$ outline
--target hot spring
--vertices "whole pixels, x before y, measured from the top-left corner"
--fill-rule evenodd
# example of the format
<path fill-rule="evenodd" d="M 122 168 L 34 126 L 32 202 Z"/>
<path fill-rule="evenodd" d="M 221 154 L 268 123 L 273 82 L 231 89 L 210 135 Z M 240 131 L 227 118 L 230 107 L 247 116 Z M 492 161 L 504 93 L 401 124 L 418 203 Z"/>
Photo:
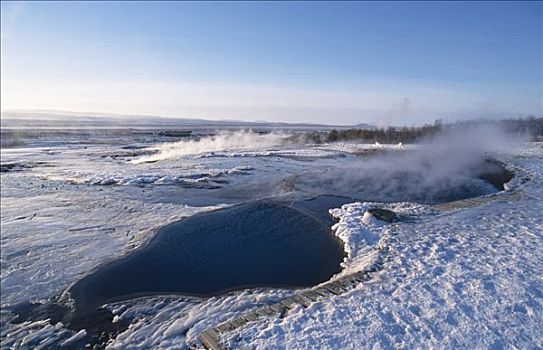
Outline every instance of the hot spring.
<path fill-rule="evenodd" d="M 325 281 L 340 270 L 340 263 L 345 255 L 342 244 L 330 231 L 329 225 L 309 214 L 280 202 L 263 200 L 197 215 L 162 227 L 146 247 L 125 258 L 111 263 L 76 283 L 70 290 L 78 308 L 96 307 L 110 301 L 143 295 L 173 293 L 205 297 L 226 293 L 233 290 L 258 287 L 273 287 L 284 288 L 312 286 Z"/>

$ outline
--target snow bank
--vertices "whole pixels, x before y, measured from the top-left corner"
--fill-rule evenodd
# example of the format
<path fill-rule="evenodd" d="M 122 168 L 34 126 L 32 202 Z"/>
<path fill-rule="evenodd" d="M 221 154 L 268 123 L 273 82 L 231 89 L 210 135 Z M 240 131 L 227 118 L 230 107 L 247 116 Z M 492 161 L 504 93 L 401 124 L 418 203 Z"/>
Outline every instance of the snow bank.
<path fill-rule="evenodd" d="M 334 232 L 344 243 L 344 246 L 347 256 L 342 264 L 344 270 L 337 277 L 354 272 L 366 269 L 376 262 L 380 254 L 378 248 L 383 246 L 389 238 L 396 225 L 390 225 L 385 222 L 378 219 L 368 212 L 369 209 L 379 208 L 391 210 L 404 220 L 410 217 L 418 215 L 434 213 L 435 211 L 431 207 L 423 205 L 405 202 L 397 203 L 356 202 L 357 203 L 346 204 L 339 208 L 329 210 L 330 213 L 338 222 L 331 227 Z"/>
<path fill-rule="evenodd" d="M 76 184 L 105 185 L 133 185 L 137 186 L 150 185 L 172 185 L 191 186 L 208 183 L 227 175 L 245 175 L 250 173 L 253 168 L 249 166 L 238 166 L 228 169 L 209 169 L 197 172 L 190 170 L 189 171 L 177 170 L 182 173 L 178 175 L 171 175 L 158 172 L 154 174 L 145 174 L 129 173 L 125 175 L 91 174 L 87 174 L 80 172 L 70 174 L 46 176 L 44 178 L 50 180 L 61 181 L 65 181 Z"/>
<path fill-rule="evenodd" d="M 231 293 L 222 296 L 205 299 L 174 297 L 158 297 L 144 298 L 120 304 L 109 305 L 109 309 L 119 309 L 119 305 L 123 305 L 118 315 L 121 318 L 133 320 L 131 326 L 108 345 L 108 349 L 160 349 L 183 348 L 196 344 L 198 335 L 205 330 L 219 323 L 240 315 L 250 309 L 273 303 L 292 295 L 292 290 L 250 290 Z"/>

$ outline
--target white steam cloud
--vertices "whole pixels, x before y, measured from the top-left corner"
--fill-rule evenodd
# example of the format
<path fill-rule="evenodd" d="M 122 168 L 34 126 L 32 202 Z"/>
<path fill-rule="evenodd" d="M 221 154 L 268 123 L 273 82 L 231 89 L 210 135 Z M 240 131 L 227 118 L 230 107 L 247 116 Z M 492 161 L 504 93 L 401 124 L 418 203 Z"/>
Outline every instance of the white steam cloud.
<path fill-rule="evenodd" d="M 299 179 L 300 189 L 309 191 L 325 189 L 333 194 L 349 196 L 361 200 L 384 201 L 407 201 L 427 203 L 436 203 L 493 193 L 497 189 L 479 177 L 489 174 L 499 175 L 500 170 L 496 163 L 486 161 L 491 157 L 509 148 L 518 146 L 520 140 L 513 138 L 495 126 L 485 125 L 469 128 L 457 128 L 443 132 L 431 139 L 424 140 L 415 150 L 398 152 L 383 155 L 378 157 L 361 159 L 357 164 L 339 165 L 333 169 L 328 169 Z"/>
<path fill-rule="evenodd" d="M 226 132 L 221 132 L 216 135 L 202 138 L 198 140 L 185 140 L 176 142 L 166 143 L 149 148 L 150 150 L 159 152 L 151 155 L 138 158 L 131 162 L 135 164 L 174 159 L 189 155 L 195 155 L 203 153 L 239 150 L 256 150 L 279 146 L 285 143 L 287 138 L 291 135 L 280 133 L 273 133 L 261 134 L 248 130 L 249 131 Z"/>

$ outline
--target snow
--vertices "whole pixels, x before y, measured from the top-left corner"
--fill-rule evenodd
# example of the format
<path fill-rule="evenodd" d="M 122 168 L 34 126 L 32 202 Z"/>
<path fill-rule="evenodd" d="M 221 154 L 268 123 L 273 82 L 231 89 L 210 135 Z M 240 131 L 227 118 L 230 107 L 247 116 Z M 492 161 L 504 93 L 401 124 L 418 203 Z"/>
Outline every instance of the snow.
<path fill-rule="evenodd" d="M 368 143 L 358 143 L 350 142 L 352 143 L 340 142 L 335 143 L 331 144 L 326 148 L 339 151 L 351 153 L 357 153 L 365 151 L 378 150 L 385 150 L 389 151 L 400 150 L 413 149 L 417 146 L 411 145 L 405 145 L 401 143 L 395 144 L 381 144 L 377 142 L 372 144 Z"/>
<path fill-rule="evenodd" d="M 27 348 L 38 349 L 45 349 L 58 342 L 58 340 L 69 336 L 72 332 L 68 331 L 61 326 L 63 324 L 51 325 L 48 320 L 30 322 L 26 322 L 10 329 L 2 329 L 2 349 L 11 347 L 13 349 L 23 349 Z"/>
<path fill-rule="evenodd" d="M 361 284 L 350 292 L 314 303 L 307 309 L 295 308 L 282 317 L 261 318 L 226 334 L 221 340 L 233 348 L 351 348 L 543 348 L 543 238 L 543 143 L 530 143 L 520 150 L 505 151 L 498 157 L 514 169 L 523 171 L 508 184 L 508 190 L 520 194 L 518 199 L 503 196 L 506 192 L 492 196 L 504 199 L 442 213 L 431 206 L 405 202 L 395 203 L 363 202 L 350 203 L 329 212 L 338 220 L 332 230 L 344 242 L 347 255 L 342 264 L 344 268 L 335 278 L 373 266 L 379 266 L 369 282 Z M 12 317 L 6 310 L 10 306 L 30 299 L 43 302 L 65 290 L 72 283 L 101 264 L 128 253 L 146 243 L 160 226 L 196 213 L 222 207 L 227 204 L 197 206 L 189 205 L 175 189 L 187 182 L 211 183 L 215 180 L 237 183 L 257 178 L 280 178 L 309 171 L 308 160 L 317 168 L 330 158 L 370 149 L 403 150 L 412 146 L 339 144 L 277 148 L 274 139 L 266 149 L 244 149 L 230 152 L 218 150 L 168 156 L 155 163 L 132 163 L 133 157 L 101 156 L 121 151 L 110 145 L 59 144 L 51 147 L 2 149 L 2 162 L 23 162 L 30 167 L 2 175 L 1 221 L 2 237 L 1 246 L 2 348 L 45 348 L 78 341 L 85 334 L 66 329 L 62 324 L 52 325 L 46 320 L 13 325 L 7 321 Z M 107 305 L 117 321 L 130 320 L 130 326 L 107 345 L 112 349 L 166 349 L 199 346 L 198 335 L 203 331 L 258 307 L 276 302 L 293 294 L 295 290 L 256 289 L 241 291 L 206 299 L 172 296 L 155 296 Z M 390 209 L 400 215 L 401 221 L 393 223 L 380 221 L 366 211 L 372 208 Z M 156 199 L 165 192 L 171 192 L 176 201 Z M 153 195 L 146 185 L 165 190 Z"/>
<path fill-rule="evenodd" d="M 339 152 L 334 149 L 319 147 L 313 148 L 302 148 L 282 149 L 258 151 L 239 151 L 217 152 L 212 152 L 200 154 L 195 156 L 197 158 L 226 157 L 238 158 L 249 157 L 282 157 L 286 158 L 290 157 L 305 158 L 320 158 L 335 157 L 342 154 L 343 151 Z"/>
<path fill-rule="evenodd" d="M 109 185 L 132 185 L 139 186 L 151 184 L 158 185 L 192 185 L 200 183 L 207 183 L 223 176 L 237 174 L 247 174 L 253 169 L 248 166 L 237 166 L 229 169 L 209 169 L 201 171 L 196 171 L 192 170 L 186 171 L 180 171 L 184 174 L 179 175 L 151 174 L 131 174 L 127 175 L 91 174 L 86 174 L 79 172 L 72 174 L 68 174 L 64 176 L 46 176 L 46 180 L 67 181 L 76 184 Z"/>
<path fill-rule="evenodd" d="M 517 156 L 509 155 L 508 161 L 531 172 L 532 180 L 516 189 L 523 194 L 520 200 L 493 201 L 483 205 L 439 214 L 422 207 L 411 209 L 411 220 L 397 224 L 377 223 L 371 219 L 366 226 L 362 222 L 368 204 L 360 203 L 350 204 L 332 211 L 341 220 L 336 226 L 336 233 L 346 241 L 350 254 L 346 265 L 360 267 L 373 261 L 361 261 L 358 257 L 368 253 L 365 244 L 386 246 L 383 267 L 369 283 L 361 285 L 349 293 L 316 303 L 308 308 L 290 312 L 283 318 L 259 320 L 228 334 L 225 340 L 231 348 L 273 349 L 278 347 L 299 348 L 375 348 L 537 348 L 543 346 L 542 324 L 543 320 L 543 238 L 542 201 L 543 153 L 542 144 L 531 144 Z"/>
<path fill-rule="evenodd" d="M 23 338 L 27 347 L 57 344 L 77 333 L 63 327 L 59 330 L 44 322 L 13 324 L 7 322 L 14 316 L 8 311 L 11 306 L 28 301 L 45 303 L 49 298 L 59 296 L 74 282 L 100 265 L 130 252 L 145 244 L 159 227 L 188 216 L 226 206 L 219 200 L 204 201 L 196 206 L 188 203 L 190 196 L 178 189 L 186 186 L 191 188 L 198 184 L 211 184 L 217 187 L 246 180 L 249 175 L 256 178 L 272 175 L 279 179 L 304 166 L 280 155 L 317 158 L 331 154 L 324 151 L 312 152 L 302 148 L 278 151 L 267 159 L 281 162 L 283 169 L 280 174 L 276 167 L 260 161 L 256 150 L 250 157 L 202 158 L 195 154 L 153 163 L 131 164 L 132 155 L 126 155 L 123 143 L 113 144 L 99 140 L 87 144 L 49 140 L 46 145 L 32 145 L 14 148 L 2 148 L 2 163 L 24 165 L 10 172 L 2 173 L 1 220 L 1 245 L 2 345 L 20 347 Z M 194 324 L 202 324 L 189 333 L 191 341 L 195 341 L 199 330 L 203 330 L 214 321 L 231 315 L 227 311 L 245 307 L 262 296 L 252 297 L 242 292 L 239 303 L 237 297 L 225 297 L 224 302 L 200 301 L 203 312 L 195 314 L 212 315 L 211 319 L 194 320 Z M 137 335 L 148 339 L 147 328 L 156 327 L 154 323 L 136 317 L 137 321 L 130 328 Z M 266 292 L 261 295 L 271 294 L 271 301 L 292 292 L 286 291 Z M 186 339 L 170 328 L 169 334 L 183 343 Z M 159 311 L 151 320 L 168 323 Z M 151 302 L 148 313 L 152 314 L 158 309 Z M 127 345 L 122 334 L 116 342 Z M 179 311 L 175 303 L 170 305 L 172 312 Z M 40 335 L 27 338 L 30 333 Z M 215 312 L 206 310 L 215 307 Z M 123 317 L 121 312 L 116 321 Z"/>
<path fill-rule="evenodd" d="M 69 338 L 65 340 L 60 343 L 61 347 L 69 346 L 70 345 L 80 340 L 85 337 L 87 333 L 86 332 L 83 328 L 82 330 L 81 330 Z"/>
<path fill-rule="evenodd" d="M 286 290 L 263 290 L 255 289 L 204 299 L 176 297 L 158 297 L 144 298 L 122 304 L 127 309 L 118 317 L 128 319 L 133 319 L 131 326 L 108 345 L 109 349 L 159 349 L 184 348 L 191 344 L 196 344 L 200 333 L 219 322 L 225 321 L 244 312 L 248 309 L 273 303 L 291 295 L 294 291 Z M 111 305 L 114 309 L 118 305 Z"/>
<path fill-rule="evenodd" d="M 397 229 L 397 225 L 389 225 L 373 216 L 366 210 L 374 208 L 381 208 L 391 210 L 404 218 L 423 214 L 430 215 L 436 212 L 432 207 L 418 204 L 403 202 L 397 203 L 357 202 L 344 205 L 341 208 L 331 209 L 330 214 L 339 221 L 332 226 L 332 230 L 343 242 L 347 256 L 342 264 L 344 270 L 335 277 L 338 278 L 347 274 L 362 270 L 376 263 L 380 257 L 379 248 L 386 242 L 393 231 Z"/>

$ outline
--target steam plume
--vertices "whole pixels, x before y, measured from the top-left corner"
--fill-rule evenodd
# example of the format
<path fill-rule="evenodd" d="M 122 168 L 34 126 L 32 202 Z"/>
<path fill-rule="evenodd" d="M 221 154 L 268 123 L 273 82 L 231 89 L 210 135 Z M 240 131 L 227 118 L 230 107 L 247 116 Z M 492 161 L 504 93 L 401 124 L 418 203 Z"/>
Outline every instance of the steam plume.
<path fill-rule="evenodd" d="M 198 140 L 187 140 L 170 143 L 165 143 L 149 148 L 152 150 L 158 150 L 156 154 L 139 158 L 133 161 L 134 164 L 174 159 L 188 155 L 194 155 L 202 153 L 211 152 L 239 150 L 243 150 L 264 149 L 279 146 L 285 143 L 286 139 L 289 135 L 280 133 L 276 133 L 260 134 L 250 130 L 249 131 L 229 132 L 221 132 L 216 135 L 202 138 Z"/>

